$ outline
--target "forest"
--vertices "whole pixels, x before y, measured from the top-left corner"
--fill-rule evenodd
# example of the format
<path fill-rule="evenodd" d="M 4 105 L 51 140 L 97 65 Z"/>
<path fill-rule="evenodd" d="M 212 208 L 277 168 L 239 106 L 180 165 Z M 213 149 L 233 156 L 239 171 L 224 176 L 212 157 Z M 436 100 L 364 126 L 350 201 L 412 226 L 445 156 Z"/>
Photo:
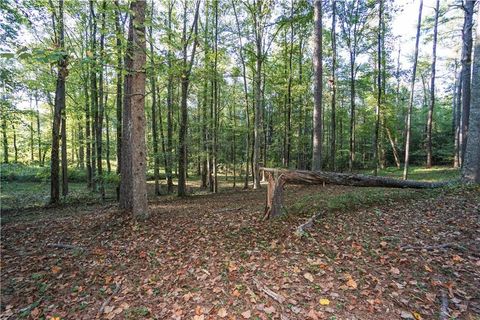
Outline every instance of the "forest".
<path fill-rule="evenodd" d="M 1 272 L 0 319 L 415 319 L 478 319 L 480 315 L 480 3 L 473 0 L 5 0 L 0 2 L 1 157 Z"/>

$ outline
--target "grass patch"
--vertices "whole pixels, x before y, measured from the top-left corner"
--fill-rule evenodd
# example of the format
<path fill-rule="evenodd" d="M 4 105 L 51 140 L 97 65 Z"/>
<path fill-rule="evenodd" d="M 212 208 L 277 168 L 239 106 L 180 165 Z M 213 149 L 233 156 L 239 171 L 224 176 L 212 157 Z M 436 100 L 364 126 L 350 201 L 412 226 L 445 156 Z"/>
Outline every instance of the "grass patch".
<path fill-rule="evenodd" d="M 449 180 L 454 180 L 460 178 L 460 170 L 457 168 L 448 167 L 444 166 L 435 166 L 431 168 L 427 168 L 420 166 L 414 166 L 409 168 L 409 179 L 414 180 L 431 182 L 435 182 Z M 386 176 L 394 178 L 403 178 L 403 168 L 389 167 L 388 168 L 382 169 L 378 171 L 378 175 L 382 176 Z M 371 170 L 366 170 L 359 173 L 371 175 L 374 172 Z"/>

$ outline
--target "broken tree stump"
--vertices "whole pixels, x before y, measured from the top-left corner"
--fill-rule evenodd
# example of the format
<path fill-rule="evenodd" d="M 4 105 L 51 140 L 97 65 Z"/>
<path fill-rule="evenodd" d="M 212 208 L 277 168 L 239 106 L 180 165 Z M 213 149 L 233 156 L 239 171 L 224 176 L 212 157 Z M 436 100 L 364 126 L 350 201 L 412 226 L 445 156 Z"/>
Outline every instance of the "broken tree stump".
<path fill-rule="evenodd" d="M 329 172 L 321 171 L 295 170 L 264 168 L 259 168 L 265 173 L 268 183 L 264 220 L 273 218 L 279 216 L 284 212 L 283 203 L 283 191 L 285 183 L 298 184 L 329 184 L 364 187 L 379 187 L 402 188 L 436 188 L 444 186 L 450 183 L 449 181 L 443 182 L 426 182 L 410 180 L 403 180 L 385 177 L 371 176 L 358 174 Z"/>

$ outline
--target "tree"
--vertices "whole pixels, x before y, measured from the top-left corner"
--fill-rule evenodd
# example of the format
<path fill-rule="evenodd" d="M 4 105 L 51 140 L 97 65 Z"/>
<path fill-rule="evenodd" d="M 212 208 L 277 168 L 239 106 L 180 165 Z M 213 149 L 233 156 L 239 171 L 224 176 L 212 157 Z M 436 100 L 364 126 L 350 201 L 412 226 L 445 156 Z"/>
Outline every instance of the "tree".
<path fill-rule="evenodd" d="M 462 67 L 462 72 L 461 77 L 462 85 L 461 90 L 462 104 L 460 132 L 460 141 L 461 145 L 460 154 L 460 160 L 462 167 L 463 165 L 468 137 L 468 132 L 470 108 L 471 90 L 471 78 L 472 74 L 471 67 L 473 36 L 472 38 L 473 20 L 474 8 L 476 0 L 466 1 L 463 6 L 464 12 L 464 23 L 462 31 L 462 38 L 463 42 L 461 59 Z"/>
<path fill-rule="evenodd" d="M 68 56 L 65 52 L 64 29 L 64 4 L 63 0 L 59 0 L 58 14 L 56 13 L 56 9 L 52 8 L 54 16 L 53 20 L 53 27 L 56 36 L 54 45 L 60 53 L 57 65 L 57 77 L 55 94 L 54 113 L 52 128 L 51 166 L 51 177 L 50 200 L 50 204 L 58 204 L 60 200 L 59 173 L 59 151 L 60 129 L 62 114 L 65 107 L 65 81 L 68 73 L 67 68 L 68 60 Z M 58 26 L 58 31 L 56 26 Z"/>
<path fill-rule="evenodd" d="M 436 63 L 437 56 L 436 54 L 437 48 L 438 28 L 439 10 L 440 0 L 436 1 L 434 26 L 433 37 L 432 62 L 431 80 L 430 91 L 430 105 L 428 113 L 427 124 L 427 140 L 426 144 L 427 152 L 427 156 L 426 167 L 429 168 L 432 166 L 432 135 L 433 115 L 435 103 L 435 85 Z"/>
<path fill-rule="evenodd" d="M 182 41 L 183 50 L 181 82 L 180 129 L 179 134 L 178 185 L 178 196 L 184 196 L 187 194 L 186 185 L 187 172 L 188 168 L 187 159 L 187 140 L 188 118 L 187 100 L 188 96 L 188 90 L 190 82 L 190 76 L 195 56 L 196 49 L 198 41 L 197 37 L 198 33 L 198 21 L 200 2 L 201 1 L 197 0 L 193 22 L 187 39 L 187 28 L 186 24 L 187 14 L 187 3 L 184 4 L 184 19 Z M 189 61 L 188 58 L 188 49 L 189 45 L 193 40 L 193 42 Z"/>
<path fill-rule="evenodd" d="M 120 208 L 130 211 L 136 218 L 143 219 L 148 216 L 147 206 L 146 163 L 145 122 L 145 88 L 146 76 L 145 72 L 146 54 L 145 25 L 144 25 L 146 0 L 131 1 L 130 8 L 131 12 L 125 61 L 126 74 L 124 81 L 124 93 L 122 133 L 122 149 L 120 197 Z"/>
<path fill-rule="evenodd" d="M 332 53 L 332 72 L 331 83 L 332 87 L 331 106 L 331 131 L 330 162 L 330 166 L 333 171 L 337 170 L 336 169 L 335 161 L 336 155 L 336 93 L 337 89 L 336 78 L 337 51 L 336 46 L 336 0 L 332 0 L 332 25 L 331 29 Z"/>
<path fill-rule="evenodd" d="M 468 139 L 466 143 L 464 161 L 462 169 L 462 178 L 464 182 L 480 184 L 480 28 L 477 27 L 476 32 L 475 46 L 472 75 L 472 93 L 470 107 L 470 115 L 468 129 Z M 480 26 L 480 11 L 477 14 L 477 26 Z"/>
<path fill-rule="evenodd" d="M 314 50 L 313 57 L 314 79 L 314 100 L 313 123 L 313 147 L 312 170 L 317 171 L 321 170 L 322 166 L 322 110 L 322 78 L 323 74 L 322 67 L 322 4 L 321 0 L 314 0 Z"/>
<path fill-rule="evenodd" d="M 406 133 L 404 167 L 403 178 L 405 181 L 408 177 L 409 158 L 410 152 L 411 130 L 411 122 L 413 106 L 414 98 L 414 92 L 416 76 L 416 72 L 418 59 L 419 44 L 421 23 L 422 18 L 423 0 L 420 0 L 419 11 L 418 16 L 416 36 L 415 50 L 414 57 L 411 83 L 409 104 L 408 108 L 406 125 L 405 130 Z"/>

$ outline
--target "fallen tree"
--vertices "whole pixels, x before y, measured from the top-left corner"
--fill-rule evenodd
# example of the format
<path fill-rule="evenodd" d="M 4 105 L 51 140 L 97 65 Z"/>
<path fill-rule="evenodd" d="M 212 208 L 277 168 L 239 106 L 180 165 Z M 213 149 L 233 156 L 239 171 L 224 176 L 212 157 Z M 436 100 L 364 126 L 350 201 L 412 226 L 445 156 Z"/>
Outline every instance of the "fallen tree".
<path fill-rule="evenodd" d="M 265 174 L 268 184 L 265 212 L 264 219 L 270 219 L 282 214 L 283 210 L 283 198 L 284 186 L 286 183 L 295 184 L 329 184 L 364 187 L 379 187 L 402 188 L 419 188 L 423 189 L 430 188 L 437 188 L 449 184 L 449 182 L 425 182 L 410 180 L 403 180 L 385 177 L 371 176 L 358 174 L 317 171 L 299 170 L 293 170 L 266 168 L 260 168 Z"/>

